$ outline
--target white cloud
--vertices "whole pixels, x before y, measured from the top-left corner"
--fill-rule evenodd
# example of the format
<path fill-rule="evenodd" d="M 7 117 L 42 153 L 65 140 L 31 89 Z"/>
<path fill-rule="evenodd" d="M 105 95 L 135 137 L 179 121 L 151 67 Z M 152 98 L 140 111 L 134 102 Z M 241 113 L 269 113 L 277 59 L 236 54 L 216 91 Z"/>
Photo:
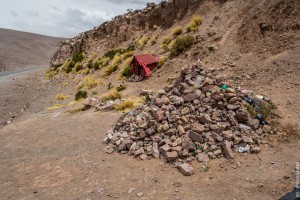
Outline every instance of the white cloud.
<path fill-rule="evenodd" d="M 90 29 L 101 24 L 105 21 L 111 20 L 115 16 L 125 13 L 127 9 L 140 9 L 146 6 L 148 0 L 88 0 L 84 1 L 80 0 L 63 0 L 65 1 L 57 0 L 27 0 L 25 1 L 13 0 L 2 2 L 0 9 L 0 27 L 3 28 L 13 29 L 60 37 L 73 37 L 79 33 Z M 161 0 L 153 0 L 157 3 Z"/>

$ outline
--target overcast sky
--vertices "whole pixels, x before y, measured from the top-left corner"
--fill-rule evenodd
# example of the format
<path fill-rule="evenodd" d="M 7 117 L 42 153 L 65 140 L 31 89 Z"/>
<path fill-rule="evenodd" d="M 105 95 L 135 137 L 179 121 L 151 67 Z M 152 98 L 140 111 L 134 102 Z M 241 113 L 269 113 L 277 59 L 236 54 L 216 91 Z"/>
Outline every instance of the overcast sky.
<path fill-rule="evenodd" d="M 140 9 L 145 7 L 148 2 L 159 2 L 162 0 L 85 0 L 9 0 L 1 2 L 0 8 L 0 28 L 14 29 L 29 32 L 37 33 L 45 35 L 70 38 L 81 32 L 86 31 L 101 24 L 106 21 L 110 20 L 115 16 L 125 13 L 129 9 Z"/>

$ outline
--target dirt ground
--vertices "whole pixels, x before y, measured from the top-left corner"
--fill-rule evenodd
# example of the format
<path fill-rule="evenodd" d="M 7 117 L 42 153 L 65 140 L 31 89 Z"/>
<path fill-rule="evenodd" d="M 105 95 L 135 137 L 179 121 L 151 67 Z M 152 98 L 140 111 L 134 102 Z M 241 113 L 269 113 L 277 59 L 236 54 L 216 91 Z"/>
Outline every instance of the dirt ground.
<path fill-rule="evenodd" d="M 202 166 L 196 161 L 192 163 L 196 171 L 195 175 L 188 177 L 183 176 L 174 166 L 163 163 L 157 159 L 142 161 L 126 155 L 120 155 L 116 153 L 108 156 L 103 149 L 107 146 L 102 142 L 107 132 L 122 113 L 116 112 L 110 112 L 104 113 L 88 111 L 74 114 L 65 113 L 61 110 L 49 112 L 42 109 L 54 104 L 50 98 L 57 91 L 44 89 L 57 87 L 50 84 L 42 85 L 44 92 L 40 86 L 35 87 L 35 91 L 42 91 L 40 96 L 30 102 L 30 107 L 9 124 L 0 129 L 0 199 L 189 199 L 277 199 L 292 190 L 295 185 L 296 162 L 299 158 L 299 137 L 296 132 L 287 139 L 276 136 L 272 137 L 269 143 L 263 146 L 260 154 L 256 155 L 239 154 L 234 161 L 230 162 L 223 158 L 210 161 L 208 172 L 202 172 Z M 15 99 L 22 98 L 22 93 L 14 93 L 16 92 L 6 85 L 16 85 L 20 83 L 36 83 L 42 77 L 39 73 L 4 81 L 1 85 L 1 97 L 12 95 Z M 29 91 L 31 87 L 26 87 L 25 93 Z M 140 197 L 136 196 L 140 192 L 144 194 Z M 11 104 L 13 109 L 18 104 Z M 1 109 L 1 116 L 5 113 Z"/>
<path fill-rule="evenodd" d="M 196 161 L 192 163 L 196 173 L 190 177 L 185 177 L 172 165 L 163 163 L 158 159 L 142 161 L 129 156 L 115 153 L 108 155 L 103 149 L 107 146 L 102 142 L 107 132 L 123 113 L 117 112 L 94 112 L 90 110 L 73 114 L 65 113 L 66 108 L 49 112 L 44 109 L 56 104 L 55 95 L 61 93 L 69 95 L 74 98 L 77 80 L 85 78 L 81 75 L 71 75 L 67 77 L 60 74 L 51 81 L 45 80 L 41 72 L 0 81 L 0 199 L 128 199 L 194 200 L 205 199 L 246 200 L 250 199 L 259 200 L 278 199 L 293 189 L 296 182 L 296 164 L 300 159 L 300 74 L 300 37 L 297 20 L 299 16 L 298 8 L 300 4 L 296 1 L 277 0 L 272 2 L 258 1 L 204 1 L 203 7 L 191 14 L 202 14 L 204 20 L 199 32 L 194 34 L 199 40 L 191 49 L 179 56 L 166 62 L 164 66 L 154 72 L 152 77 L 142 82 L 134 83 L 126 83 L 127 89 L 121 92 L 124 98 L 138 95 L 140 89 L 151 89 L 155 91 L 165 86 L 169 77 L 176 77 L 182 68 L 200 58 L 206 67 L 223 76 L 227 83 L 235 87 L 240 87 L 253 90 L 257 93 L 269 97 L 278 107 L 279 125 L 287 135 L 272 135 L 267 144 L 262 145 L 262 151 L 258 154 L 236 154 L 236 158 L 232 163 L 222 158 L 209 161 L 209 171 L 202 172 L 202 165 Z M 258 26 L 261 21 L 275 26 L 275 30 L 260 34 Z M 117 86 L 122 81 L 116 81 L 118 74 L 114 73 L 104 81 Z M 105 85 L 88 91 L 90 95 L 94 91 L 100 95 L 108 90 Z M 214 45 L 217 49 L 212 52 L 207 51 L 207 45 Z M 150 52 L 156 50 L 155 45 L 144 50 Z M 187 24 L 190 18 L 177 23 L 181 25 Z M 91 76 L 100 77 L 102 72 L 97 71 Z M 282 13 L 277 13 L 277 8 L 283 6 Z M 268 8 L 266 12 L 260 12 L 258 8 Z M 171 30 L 164 30 L 165 35 L 169 34 Z M 62 86 L 64 82 L 68 83 L 67 87 Z M 250 13 L 245 18 L 244 13 Z M 136 194 L 142 194 L 139 198 Z"/>

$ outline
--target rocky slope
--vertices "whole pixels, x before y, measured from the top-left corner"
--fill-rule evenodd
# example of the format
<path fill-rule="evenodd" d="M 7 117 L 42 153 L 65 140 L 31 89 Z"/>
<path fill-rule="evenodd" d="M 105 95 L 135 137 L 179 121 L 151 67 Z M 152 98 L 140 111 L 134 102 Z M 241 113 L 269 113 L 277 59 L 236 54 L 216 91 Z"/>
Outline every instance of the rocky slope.
<path fill-rule="evenodd" d="M 161 68 L 155 71 L 150 78 L 138 84 L 126 82 L 127 89 L 121 93 L 124 98 L 140 94 L 136 88 L 150 87 L 152 90 L 159 89 L 164 86 L 181 71 L 181 67 L 189 64 L 200 58 L 207 67 L 220 73 L 226 81 L 235 87 L 242 87 L 255 90 L 263 95 L 270 96 L 274 101 L 282 115 L 287 117 L 282 117 L 282 122 L 286 124 L 298 125 L 300 113 L 299 92 L 300 61 L 298 56 L 300 51 L 300 33 L 299 29 L 300 13 L 299 14 L 300 3 L 295 0 L 287 1 L 283 0 L 267 1 L 217 0 L 213 1 L 203 0 L 172 0 L 158 5 L 150 4 L 145 9 L 136 11 L 120 16 L 89 31 L 80 34 L 74 38 L 60 43 L 51 61 L 51 66 L 59 71 L 65 70 L 67 66 L 59 67 L 64 63 L 80 53 L 85 52 L 83 59 L 78 67 L 79 72 L 68 74 L 69 80 L 76 76 L 77 81 L 72 87 L 76 86 L 80 80 L 84 81 L 86 75 L 105 78 L 103 84 L 117 86 L 120 82 L 119 77 L 122 73 L 123 67 L 118 67 L 106 75 L 107 68 L 115 66 L 106 65 L 100 66 L 100 70 L 93 69 L 93 65 L 103 62 L 104 54 L 116 48 L 126 48 L 132 45 L 136 46 L 135 53 L 156 53 L 162 56 L 169 57 L 170 52 L 164 48 L 164 41 L 167 36 L 171 37 L 172 43 L 179 36 L 174 36 L 173 32 L 176 27 L 182 27 L 182 35 L 195 37 L 195 43 L 179 55 L 170 57 Z M 192 16 L 202 15 L 202 22 L 197 31 L 188 32 L 185 27 L 190 23 Z M 120 60 L 120 65 L 126 64 L 126 56 L 110 61 L 113 65 Z M 101 94 L 106 91 L 103 85 L 95 88 L 91 92 Z M 142 37 L 148 38 L 144 45 L 139 44 Z M 155 35 L 154 42 L 149 42 Z"/>

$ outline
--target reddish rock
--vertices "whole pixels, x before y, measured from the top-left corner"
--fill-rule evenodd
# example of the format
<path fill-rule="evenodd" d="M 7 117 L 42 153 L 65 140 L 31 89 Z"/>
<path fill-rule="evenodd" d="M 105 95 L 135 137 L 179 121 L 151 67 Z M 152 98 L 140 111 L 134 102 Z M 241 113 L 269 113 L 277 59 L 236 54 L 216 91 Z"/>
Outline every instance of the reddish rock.
<path fill-rule="evenodd" d="M 212 123 L 211 117 L 207 114 L 201 114 L 198 118 L 199 121 L 204 124 L 207 123 Z"/>
<path fill-rule="evenodd" d="M 197 156 L 197 160 L 200 162 L 208 162 L 209 160 L 209 156 L 208 155 L 203 153 L 199 153 Z"/>
<path fill-rule="evenodd" d="M 201 135 L 193 131 L 188 131 L 188 134 L 192 141 L 195 142 L 203 143 L 203 139 Z"/>
<path fill-rule="evenodd" d="M 175 151 L 171 151 L 169 152 L 165 152 L 163 155 L 166 159 L 168 162 L 172 162 L 176 160 L 178 157 L 178 153 Z"/>
<path fill-rule="evenodd" d="M 217 92 L 213 94 L 212 94 L 211 98 L 217 101 L 221 101 L 223 99 L 224 95 L 222 92 Z"/>
<path fill-rule="evenodd" d="M 186 176 L 190 176 L 194 174 L 194 170 L 192 166 L 191 166 L 187 163 L 181 163 L 183 164 L 179 164 L 178 167 L 179 171 L 184 175 Z"/>
<path fill-rule="evenodd" d="M 245 122 L 249 120 L 249 116 L 250 117 L 248 112 L 247 111 L 243 109 L 240 109 L 236 111 L 236 116 L 237 120 L 241 122 Z"/>
<path fill-rule="evenodd" d="M 157 121 L 161 122 L 164 118 L 164 114 L 165 112 L 163 110 L 159 109 L 159 110 L 155 112 L 154 117 L 155 117 Z"/>
<path fill-rule="evenodd" d="M 231 148 L 231 142 L 228 141 L 224 141 L 224 142 L 222 146 L 222 150 L 223 154 L 226 159 L 234 159 L 234 154 Z"/>
<path fill-rule="evenodd" d="M 177 128 L 178 131 L 180 136 L 184 135 L 186 133 L 184 127 L 181 125 L 180 124 Z"/>
<path fill-rule="evenodd" d="M 198 123 L 194 123 L 192 126 L 192 131 L 193 131 L 200 134 L 204 132 L 205 128 L 204 125 Z"/>

